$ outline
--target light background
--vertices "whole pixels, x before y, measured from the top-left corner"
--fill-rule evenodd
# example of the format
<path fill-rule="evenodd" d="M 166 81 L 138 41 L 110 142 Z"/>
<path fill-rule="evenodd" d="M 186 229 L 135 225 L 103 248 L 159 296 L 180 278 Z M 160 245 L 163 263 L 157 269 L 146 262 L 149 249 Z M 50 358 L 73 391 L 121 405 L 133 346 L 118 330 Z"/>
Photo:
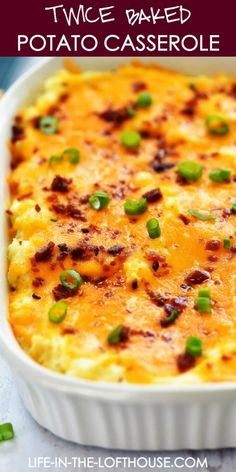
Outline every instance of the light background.
<path fill-rule="evenodd" d="M 11 421 L 13 423 L 16 434 L 15 440 L 0 444 L 0 472 L 27 472 L 31 470 L 57 472 L 59 469 L 67 472 L 73 472 L 76 470 L 70 466 L 66 469 L 44 468 L 30 469 L 28 466 L 28 458 L 39 457 L 40 456 L 49 457 L 53 460 L 54 457 L 68 457 L 68 461 L 72 457 L 94 457 L 94 461 L 98 457 L 104 458 L 108 456 L 128 456 L 132 457 L 147 456 L 170 456 L 174 458 L 178 456 L 187 457 L 189 456 L 202 458 L 206 456 L 208 460 L 208 469 L 196 469 L 203 472 L 231 472 L 236 471 L 236 449 L 213 451 L 185 451 L 170 453 L 155 452 L 155 453 L 141 453 L 118 452 L 80 446 L 69 443 L 59 439 L 35 423 L 25 409 L 19 397 L 10 371 L 6 365 L 3 359 L 0 358 L 0 423 Z M 37 62 L 42 61 L 44 58 L 10 58 L 0 58 L 0 88 L 5 89 L 14 82 L 17 77 Z M 184 472 L 195 470 L 187 468 L 177 469 Z M 92 469 L 80 468 L 79 470 L 88 470 L 98 472 L 96 468 Z M 156 469 L 135 469 L 139 470 L 152 471 Z M 134 468 L 125 470 L 134 472 Z M 120 472 L 124 470 L 123 468 L 119 468 Z M 175 472 L 174 468 L 170 469 Z M 107 469 L 113 471 L 114 469 Z"/>

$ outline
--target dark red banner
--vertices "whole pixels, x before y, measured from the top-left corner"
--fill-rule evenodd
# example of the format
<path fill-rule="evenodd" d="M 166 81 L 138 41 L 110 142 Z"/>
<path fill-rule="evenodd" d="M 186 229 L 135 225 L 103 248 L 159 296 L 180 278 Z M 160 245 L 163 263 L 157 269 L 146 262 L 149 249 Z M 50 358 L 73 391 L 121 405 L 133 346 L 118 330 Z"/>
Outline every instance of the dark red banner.
<path fill-rule="evenodd" d="M 235 26 L 236 10 L 236 0 L 230 0 L 223 2 L 219 0 L 154 0 L 150 1 L 136 0 L 121 1 L 117 0 L 85 0 L 81 2 L 74 0 L 22 0 L 18 1 L 4 0 L 1 6 L 0 29 L 0 56 L 7 56 L 118 56 L 186 56 L 236 56 Z"/>

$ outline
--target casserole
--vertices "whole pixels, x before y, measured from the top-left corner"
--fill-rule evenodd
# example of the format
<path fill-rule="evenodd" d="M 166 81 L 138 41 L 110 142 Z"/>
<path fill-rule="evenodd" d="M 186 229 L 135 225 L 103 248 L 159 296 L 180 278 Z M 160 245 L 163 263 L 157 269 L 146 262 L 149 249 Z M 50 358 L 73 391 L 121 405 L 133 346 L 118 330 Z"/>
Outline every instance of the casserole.
<path fill-rule="evenodd" d="M 230 421 L 233 416 L 234 406 L 233 402 L 234 384 L 214 385 L 177 386 L 179 385 L 149 387 L 105 384 L 101 382 L 95 385 L 88 382 L 66 378 L 35 365 L 18 347 L 8 326 L 6 318 L 1 321 L 3 327 L 1 344 L 6 357 L 16 370 L 19 388 L 28 409 L 38 421 L 59 436 L 85 444 L 90 444 L 111 447 L 133 449 L 164 449 L 212 447 L 229 446 L 234 444 L 234 429 L 228 426 L 228 436 L 226 443 L 221 436 L 220 424 L 225 420 L 225 404 L 229 412 Z M 31 99 L 26 89 L 30 90 L 30 80 L 35 86 L 54 70 L 58 68 L 59 60 L 53 60 L 43 66 L 16 84 L 12 91 L 7 94 L 2 103 L 1 113 L 2 117 L 1 128 L 3 130 L 2 153 L 6 153 L 6 138 L 10 136 L 10 120 L 26 99 Z M 206 408 L 209 409 L 214 421 L 219 421 L 219 427 L 214 426 L 212 432 L 212 423 L 204 421 Z M 122 58 L 116 61 L 109 60 L 109 69 L 112 63 L 121 62 Z M 194 59 L 195 68 L 202 67 L 199 62 Z M 18 98 L 22 89 L 26 96 Z M 4 203 L 5 190 L 0 201 Z M 103 59 L 105 69 L 108 59 Z M 183 61 L 183 69 L 187 63 Z M 93 428 L 96 421 L 97 429 Z M 14 104 L 12 98 L 17 98 Z M 209 406 L 208 399 L 212 400 Z M 63 412 L 61 417 L 58 411 Z M 221 403 L 217 404 L 220 397 Z M 3 286 L 3 292 L 7 288 Z"/>

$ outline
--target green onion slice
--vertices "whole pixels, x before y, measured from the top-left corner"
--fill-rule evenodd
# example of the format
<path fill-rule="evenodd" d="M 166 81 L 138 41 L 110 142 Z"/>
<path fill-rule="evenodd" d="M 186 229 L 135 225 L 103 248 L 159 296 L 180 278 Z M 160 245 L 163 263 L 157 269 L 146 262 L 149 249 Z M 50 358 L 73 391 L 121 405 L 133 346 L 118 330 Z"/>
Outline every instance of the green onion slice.
<path fill-rule="evenodd" d="M 70 269 L 72 270 L 68 270 L 61 272 L 60 276 L 60 280 L 63 286 L 71 290 L 76 290 L 80 288 L 83 282 L 82 278 L 79 273 L 74 270 Z"/>
<path fill-rule="evenodd" d="M 51 135 L 56 133 L 58 129 L 59 124 L 58 119 L 54 116 L 45 116 L 47 117 L 42 117 L 39 122 L 39 128 L 42 133 L 46 135 Z"/>
<path fill-rule="evenodd" d="M 200 163 L 193 161 L 186 161 L 178 163 L 178 169 L 177 167 L 178 172 L 185 180 L 190 181 L 196 181 L 200 179 L 202 175 L 202 171 L 203 167 Z"/>
<path fill-rule="evenodd" d="M 231 210 L 233 213 L 236 213 L 236 200 L 234 200 L 232 205 Z"/>
<path fill-rule="evenodd" d="M 151 239 L 155 239 L 159 237 L 160 237 L 161 233 L 159 222 L 157 218 L 152 218 L 147 221 L 146 226 L 149 236 Z"/>
<path fill-rule="evenodd" d="M 103 192 L 96 192 L 88 199 L 89 203 L 92 208 L 98 211 L 103 209 L 107 207 L 110 201 L 110 197 L 107 193 Z"/>
<path fill-rule="evenodd" d="M 67 157 L 70 163 L 74 165 L 78 163 L 80 160 L 80 151 L 78 149 L 74 148 L 71 148 L 67 149 L 63 152 L 62 157 Z"/>
<path fill-rule="evenodd" d="M 127 112 L 130 117 L 134 117 L 136 114 L 136 112 L 133 107 L 129 106 L 131 107 L 127 107 Z"/>
<path fill-rule="evenodd" d="M 209 175 L 209 179 L 214 182 L 221 183 L 225 182 L 229 182 L 231 177 L 231 170 L 227 169 L 214 169 L 216 170 L 212 170 Z"/>
<path fill-rule="evenodd" d="M 115 328 L 114 328 L 108 336 L 108 343 L 112 345 L 117 344 L 120 342 L 120 337 L 123 327 L 123 325 L 119 325 Z"/>
<path fill-rule="evenodd" d="M 225 250 L 226 249 L 230 249 L 230 239 L 229 238 L 225 238 L 223 242 Z"/>
<path fill-rule="evenodd" d="M 209 297 L 205 297 L 199 296 L 196 301 L 196 307 L 199 312 L 206 313 L 211 313 L 211 309 L 212 305 L 211 301 Z"/>
<path fill-rule="evenodd" d="M 208 115 L 205 121 L 206 126 L 209 133 L 215 135 L 222 136 L 228 134 L 230 130 L 229 124 L 228 123 L 224 117 L 218 114 L 210 114 L 212 115 Z"/>
<path fill-rule="evenodd" d="M 187 338 L 186 345 L 186 353 L 194 357 L 198 357 L 202 355 L 202 341 L 200 338 L 193 336 L 191 336 Z"/>
<path fill-rule="evenodd" d="M 57 163 L 61 161 L 62 161 L 62 156 L 58 155 L 52 155 L 49 159 L 49 165 L 51 165 L 55 163 Z"/>
<path fill-rule="evenodd" d="M 3 441 L 5 441 L 13 439 L 15 434 L 14 435 L 14 431 L 12 423 L 3 423 L 5 424 L 0 424 L 0 442 Z"/>
<path fill-rule="evenodd" d="M 200 289 L 199 289 L 198 293 L 198 297 L 211 298 L 211 293 L 209 288 L 202 288 Z"/>
<path fill-rule="evenodd" d="M 165 318 L 161 319 L 161 322 L 160 322 L 163 327 L 165 327 L 169 325 L 173 324 L 180 314 L 180 311 L 178 310 L 172 310 L 170 314 Z"/>
<path fill-rule="evenodd" d="M 141 108 L 145 108 L 150 106 L 152 103 L 152 97 L 150 93 L 148 92 L 142 92 L 138 97 L 136 103 L 137 106 Z"/>
<path fill-rule="evenodd" d="M 216 215 L 211 214 L 207 215 L 201 213 L 196 210 L 192 209 L 190 209 L 189 208 L 188 213 L 196 218 L 201 220 L 203 221 L 214 220 L 216 219 Z"/>
<path fill-rule="evenodd" d="M 146 211 L 148 207 L 146 198 L 142 198 L 137 202 L 131 199 L 129 199 L 125 202 L 124 207 L 125 213 L 128 215 L 138 215 L 142 214 Z"/>
<path fill-rule="evenodd" d="M 141 136 L 139 132 L 126 130 L 121 133 L 121 144 L 128 148 L 136 148 L 140 146 L 141 142 Z"/>
<path fill-rule="evenodd" d="M 50 321 L 54 323 L 61 323 L 64 319 L 66 317 L 67 311 L 67 307 L 66 303 L 62 301 L 57 301 L 49 310 L 48 315 L 49 321 Z"/>

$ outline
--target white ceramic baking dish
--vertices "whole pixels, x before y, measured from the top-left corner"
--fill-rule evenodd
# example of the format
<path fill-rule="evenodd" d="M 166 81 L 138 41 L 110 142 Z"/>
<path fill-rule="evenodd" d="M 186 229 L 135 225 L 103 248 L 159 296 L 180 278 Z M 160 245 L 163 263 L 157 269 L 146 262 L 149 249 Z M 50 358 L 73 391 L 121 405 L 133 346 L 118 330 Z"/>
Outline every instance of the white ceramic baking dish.
<path fill-rule="evenodd" d="M 135 450 L 197 449 L 204 448 L 236 447 L 236 383 L 184 385 L 146 386 L 97 383 L 67 377 L 50 371 L 35 363 L 19 348 L 7 321 L 7 310 L 6 254 L 7 236 L 5 217 L 5 210 L 7 206 L 7 192 L 6 176 L 8 172 L 9 155 L 6 143 L 10 136 L 12 118 L 26 102 L 30 102 L 41 88 L 44 79 L 62 66 L 62 58 L 49 59 L 26 74 L 12 86 L 0 103 L 0 287 L 1 310 L 0 315 L 0 351 L 14 372 L 19 391 L 26 407 L 38 423 L 62 438 L 86 445 L 91 445 L 112 448 Z M 157 61 L 168 67 L 181 71 L 192 73 L 207 73 L 224 72 L 234 74 L 236 70 L 236 57 L 234 58 L 162 58 Z M 112 68 L 130 58 L 75 58 L 84 69 L 100 69 Z"/>

